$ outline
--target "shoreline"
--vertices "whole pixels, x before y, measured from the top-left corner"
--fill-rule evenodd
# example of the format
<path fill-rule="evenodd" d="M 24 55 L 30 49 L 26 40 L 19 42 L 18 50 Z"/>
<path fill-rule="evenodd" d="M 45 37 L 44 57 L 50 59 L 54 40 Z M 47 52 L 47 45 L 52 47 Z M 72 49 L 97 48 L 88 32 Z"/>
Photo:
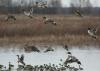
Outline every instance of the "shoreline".
<path fill-rule="evenodd" d="M 19 37 L 18 36 L 14 37 L 6 37 L 0 38 L 0 46 L 15 45 L 26 45 L 24 44 L 33 45 L 63 45 L 78 46 L 85 46 L 85 45 L 89 46 L 93 45 L 94 46 L 100 46 L 100 42 L 99 44 L 100 40 L 100 36 L 98 36 L 98 38 L 96 40 L 87 35 L 86 36 L 82 35 L 67 35 L 61 36 L 50 35 L 46 36 L 30 36 L 32 37 L 25 36 L 27 37 L 23 36 Z"/>

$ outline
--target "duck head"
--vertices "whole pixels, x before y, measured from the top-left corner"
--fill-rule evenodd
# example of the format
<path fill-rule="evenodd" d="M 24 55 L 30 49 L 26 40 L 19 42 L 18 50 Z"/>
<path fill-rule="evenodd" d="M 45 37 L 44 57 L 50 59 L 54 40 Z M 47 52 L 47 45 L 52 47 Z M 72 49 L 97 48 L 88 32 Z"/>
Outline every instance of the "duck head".
<path fill-rule="evenodd" d="M 88 29 L 89 30 L 91 30 L 90 26 Z"/>

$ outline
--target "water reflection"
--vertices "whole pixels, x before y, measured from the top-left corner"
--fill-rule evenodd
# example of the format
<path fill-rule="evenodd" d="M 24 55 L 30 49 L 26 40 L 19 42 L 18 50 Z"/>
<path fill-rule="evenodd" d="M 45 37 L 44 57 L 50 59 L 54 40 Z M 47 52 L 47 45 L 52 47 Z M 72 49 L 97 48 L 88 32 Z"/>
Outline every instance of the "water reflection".
<path fill-rule="evenodd" d="M 15 70 L 18 66 L 17 59 L 16 55 L 19 55 L 24 54 L 25 58 L 25 60 L 24 60 L 27 65 L 33 65 L 31 66 L 37 65 L 52 64 L 50 65 L 54 64 L 60 66 L 59 64 L 65 63 L 64 62 L 68 56 L 67 53 L 67 51 L 61 46 L 53 46 L 51 47 L 55 50 L 50 52 L 44 53 L 44 52 L 46 49 L 46 47 L 42 47 L 42 48 L 38 46 L 38 48 L 41 52 L 39 53 L 37 52 L 33 52 L 27 53 L 23 50 L 25 49 L 11 48 L 0 48 L 0 64 L 4 65 L 8 68 L 9 63 L 10 61 L 12 65 L 13 63 Z M 86 48 L 82 49 L 80 49 L 77 47 L 70 47 L 69 50 L 73 55 L 74 56 L 76 57 L 81 61 L 82 65 L 82 67 L 85 69 L 82 71 L 92 71 L 99 70 L 100 65 L 99 61 L 100 57 L 100 49 L 98 49 L 91 47 Z M 78 67 L 77 64 L 73 64 L 72 62 L 71 66 L 73 67 L 74 66 L 77 68 Z"/>

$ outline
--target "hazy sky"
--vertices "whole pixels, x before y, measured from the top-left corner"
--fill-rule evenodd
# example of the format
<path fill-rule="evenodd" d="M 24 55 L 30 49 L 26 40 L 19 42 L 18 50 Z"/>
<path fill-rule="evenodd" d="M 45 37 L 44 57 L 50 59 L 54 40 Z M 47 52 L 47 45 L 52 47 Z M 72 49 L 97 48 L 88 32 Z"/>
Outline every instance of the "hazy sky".
<path fill-rule="evenodd" d="M 90 0 L 93 6 L 96 7 L 100 7 L 100 0 Z M 64 7 L 69 7 L 70 6 L 70 2 L 71 0 L 62 0 L 63 6 Z M 73 0 L 74 1 L 76 0 Z"/>
<path fill-rule="evenodd" d="M 100 0 L 90 0 L 93 7 L 100 7 Z M 62 2 L 62 6 L 65 7 L 69 7 L 71 2 L 71 0 L 61 0 Z M 22 0 L 11 0 L 14 2 L 20 2 Z M 24 0 L 22 1 L 26 1 L 27 4 L 28 2 L 32 0 Z M 77 0 L 72 0 L 75 2 Z M 35 1 L 36 1 L 37 0 L 35 0 Z M 42 1 L 43 0 L 41 0 L 41 1 Z M 47 0 L 47 1 L 48 1 L 49 0 Z"/>

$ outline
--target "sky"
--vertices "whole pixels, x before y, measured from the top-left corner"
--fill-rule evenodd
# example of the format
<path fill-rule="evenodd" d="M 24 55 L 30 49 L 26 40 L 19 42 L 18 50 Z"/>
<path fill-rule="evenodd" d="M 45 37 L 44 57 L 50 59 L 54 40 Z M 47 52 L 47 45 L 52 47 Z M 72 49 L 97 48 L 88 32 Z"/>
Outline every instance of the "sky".
<path fill-rule="evenodd" d="M 100 7 L 100 0 L 90 0 L 91 3 L 93 7 Z M 63 8 L 64 7 L 69 7 L 71 2 L 71 0 L 61 0 Z M 20 2 L 21 0 L 11 0 L 14 2 Z M 28 1 L 25 3 L 27 3 L 31 0 L 23 0 L 24 1 Z M 73 0 L 74 2 L 76 1 L 74 0 Z M 37 0 L 35 0 L 35 1 L 36 1 Z"/>
<path fill-rule="evenodd" d="M 92 5 L 94 6 L 92 7 L 100 7 L 100 0 L 90 0 Z M 70 5 L 71 0 L 62 0 L 62 4 L 63 2 L 62 6 L 65 7 L 69 7 Z M 76 0 L 72 0 L 74 1 Z"/>

